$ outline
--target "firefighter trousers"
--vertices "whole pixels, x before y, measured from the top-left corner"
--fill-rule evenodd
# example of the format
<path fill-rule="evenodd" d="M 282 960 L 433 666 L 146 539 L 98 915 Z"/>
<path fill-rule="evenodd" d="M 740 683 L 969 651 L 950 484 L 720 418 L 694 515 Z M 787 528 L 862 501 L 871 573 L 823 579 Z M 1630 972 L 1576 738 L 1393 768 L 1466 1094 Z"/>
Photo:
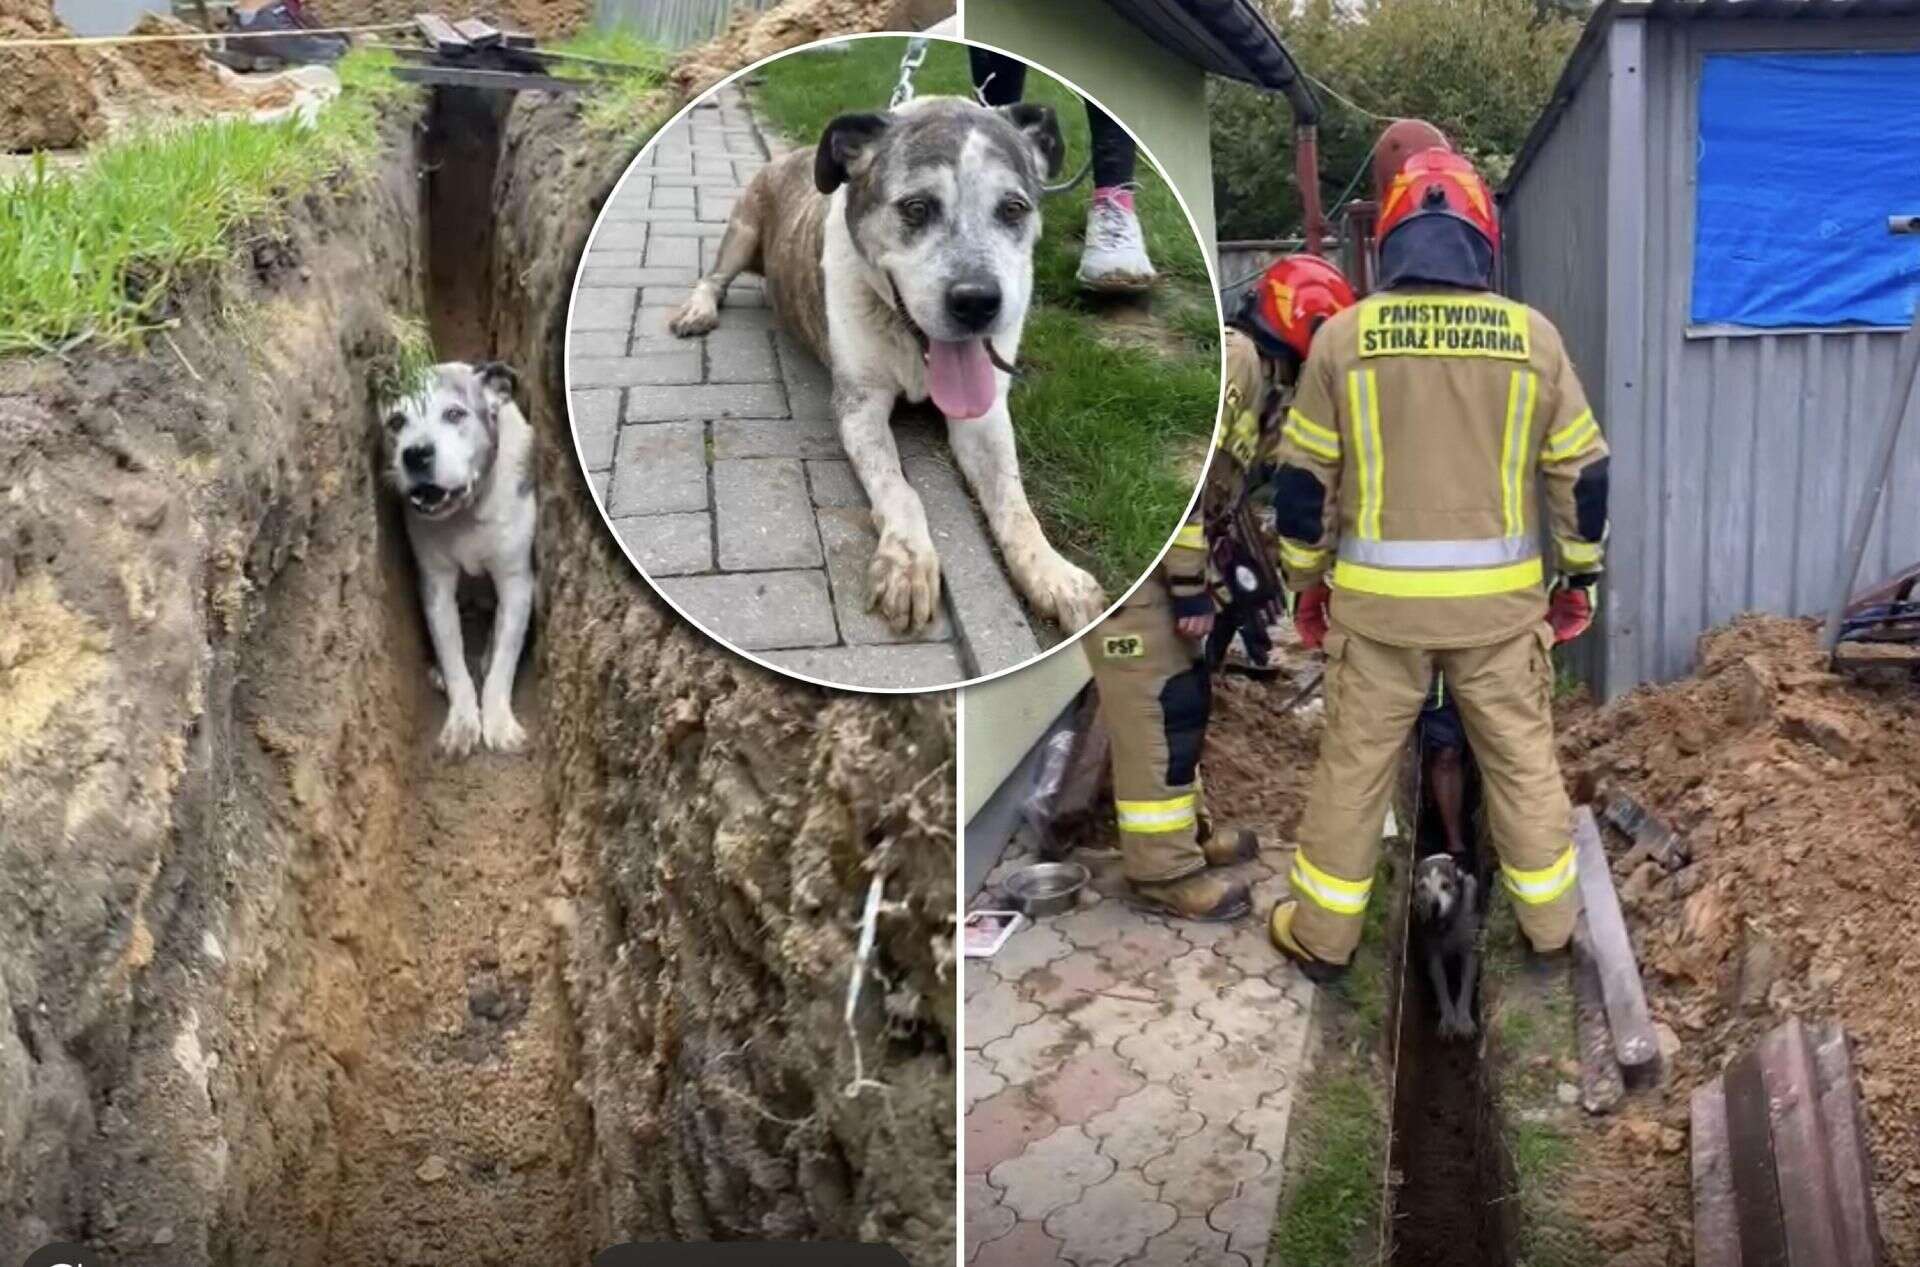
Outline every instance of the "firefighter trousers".
<path fill-rule="evenodd" d="M 1110 735 L 1115 799 L 1125 874 L 1131 881 L 1147 883 L 1172 880 L 1203 870 L 1207 863 L 1200 843 L 1207 825 L 1198 768 L 1210 707 L 1210 683 L 1201 642 L 1178 635 L 1171 600 L 1164 583 L 1155 578 L 1141 585 L 1120 609 L 1090 632 L 1083 643 L 1097 684 L 1100 716 Z"/>
<path fill-rule="evenodd" d="M 1484 802 L 1504 884 L 1522 930 L 1539 952 L 1558 950 L 1569 941 L 1578 909 L 1569 804 L 1556 760 L 1550 708 L 1552 684 L 1551 629 L 1545 625 L 1489 647 L 1436 650 L 1393 647 L 1336 627 L 1326 637 L 1326 725 L 1290 882 L 1297 900 L 1291 932 L 1304 949 L 1326 962 L 1346 963 L 1359 941 L 1398 761 L 1438 668 L 1444 672 L 1483 778 Z"/>

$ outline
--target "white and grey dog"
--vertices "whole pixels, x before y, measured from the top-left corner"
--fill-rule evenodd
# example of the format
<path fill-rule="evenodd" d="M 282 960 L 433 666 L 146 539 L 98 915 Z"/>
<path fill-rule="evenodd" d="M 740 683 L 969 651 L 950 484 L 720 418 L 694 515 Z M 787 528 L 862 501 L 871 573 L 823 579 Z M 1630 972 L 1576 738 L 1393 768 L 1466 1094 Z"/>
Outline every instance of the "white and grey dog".
<path fill-rule="evenodd" d="M 522 748 L 526 735 L 512 713 L 511 693 L 533 606 L 536 503 L 532 484 L 532 430 L 514 402 L 517 375 L 504 364 L 437 364 L 414 396 L 387 406 L 383 426 L 383 468 L 386 479 L 405 501 L 407 532 L 418 570 L 426 621 L 450 709 L 437 743 L 444 753 L 463 756 L 481 745 L 500 752 Z M 465 656 L 456 594 L 461 576 L 490 576 L 497 600 L 481 689 L 477 692 Z"/>
<path fill-rule="evenodd" d="M 869 498 L 879 542 L 869 570 L 870 602 L 898 630 L 925 626 L 938 612 L 941 574 L 922 502 L 905 478 L 889 422 L 897 399 L 931 400 L 946 415 L 952 451 L 981 504 L 1014 580 L 1036 611 L 1072 633 L 1094 620 L 1107 604 L 1099 583 L 1049 544 L 1024 492 L 1007 403 L 1008 387 L 1032 293 L 1032 252 L 1039 237 L 1042 182 L 1060 170 L 1065 151 L 1055 114 L 1037 103 L 991 109 L 957 98 L 927 97 L 885 114 L 848 114 L 831 121 L 814 150 L 788 153 L 757 172 L 733 209 L 714 264 L 669 322 L 675 334 L 694 337 L 714 328 L 727 285 L 743 270 L 761 273 L 782 323 L 832 369 L 834 410 L 843 446 Z"/>
<path fill-rule="evenodd" d="M 1449 854 L 1441 853 L 1417 861 L 1412 880 L 1412 903 L 1430 979 L 1441 1014 L 1438 1034 L 1448 1039 L 1473 1037 L 1476 1029 L 1471 1010 L 1476 981 L 1480 909 L 1478 880 Z M 1459 983 L 1457 991 L 1450 985 L 1450 969 L 1457 969 Z"/>

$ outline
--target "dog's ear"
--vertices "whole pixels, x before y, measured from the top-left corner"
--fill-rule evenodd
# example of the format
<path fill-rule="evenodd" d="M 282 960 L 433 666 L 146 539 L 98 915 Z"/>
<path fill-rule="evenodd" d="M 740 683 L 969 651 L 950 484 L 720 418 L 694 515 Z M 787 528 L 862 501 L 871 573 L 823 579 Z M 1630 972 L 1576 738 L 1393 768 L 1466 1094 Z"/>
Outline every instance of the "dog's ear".
<path fill-rule="evenodd" d="M 1065 155 L 1064 139 L 1055 113 L 1051 107 L 1042 104 L 1022 102 L 998 108 L 999 112 L 1019 129 L 1033 148 L 1041 163 L 1047 179 L 1053 179 L 1059 176 L 1064 165 Z"/>
<path fill-rule="evenodd" d="M 511 367 L 501 362 L 493 361 L 476 366 L 474 371 L 483 391 L 496 408 L 501 404 L 514 402 L 519 384 L 518 375 Z"/>
<path fill-rule="evenodd" d="M 848 180 L 850 171 L 872 144 L 889 125 L 889 120 L 883 114 L 843 114 L 830 122 L 822 135 L 816 152 L 815 181 L 817 189 L 824 194 L 831 194 Z"/>

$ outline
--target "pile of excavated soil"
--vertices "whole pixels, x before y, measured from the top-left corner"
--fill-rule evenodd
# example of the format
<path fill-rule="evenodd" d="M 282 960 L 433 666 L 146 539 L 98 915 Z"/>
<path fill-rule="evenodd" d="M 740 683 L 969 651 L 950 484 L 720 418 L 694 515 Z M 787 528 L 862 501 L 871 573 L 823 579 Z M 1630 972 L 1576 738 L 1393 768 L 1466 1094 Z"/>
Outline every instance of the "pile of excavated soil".
<path fill-rule="evenodd" d="M 252 107 L 255 99 L 221 74 L 221 68 L 204 54 L 204 45 L 197 42 L 122 44 L 110 54 L 96 54 L 96 58 L 117 58 L 144 80 L 146 105 L 162 106 L 206 107 L 212 110 L 237 110 Z M 129 33 L 137 35 L 190 34 L 196 29 L 177 19 L 159 14 L 146 14 Z"/>
<path fill-rule="evenodd" d="M 1306 682 L 1308 677 L 1297 674 L 1264 681 L 1223 673 L 1214 678 L 1213 712 L 1202 767 L 1209 809 L 1226 827 L 1245 826 L 1260 832 L 1267 843 L 1291 843 L 1305 805 L 1324 723 L 1324 709 L 1317 695 L 1293 710 L 1280 709 Z"/>
<path fill-rule="evenodd" d="M 1637 1263 L 1689 1262 L 1691 1209 L 1686 1139 L 1691 1090 L 1787 1016 L 1839 1022 L 1851 1037 L 1867 1115 L 1877 1204 L 1891 1262 L 1920 1262 L 1920 924 L 1920 692 L 1909 684 L 1871 686 L 1827 672 L 1811 622 L 1745 616 L 1702 639 L 1697 673 L 1666 687 L 1646 688 L 1569 720 L 1559 746 L 1566 773 L 1580 793 L 1610 780 L 1666 819 L 1692 843 L 1693 863 L 1671 876 L 1610 830 L 1606 842 L 1656 1018 L 1680 1039 L 1660 1090 L 1632 1098 L 1618 1117 L 1588 1120 L 1563 1198 L 1611 1252 L 1642 1251 Z"/>
<path fill-rule="evenodd" d="M 918 30 L 955 12 L 954 0 L 785 0 L 765 12 L 740 11 L 717 39 L 683 54 L 670 73 L 670 83 L 684 96 L 696 95 L 741 67 L 805 43 L 848 32 L 884 30 Z"/>
<path fill-rule="evenodd" d="M 107 125 L 92 87 L 92 69 L 87 55 L 77 48 L 0 49 L 0 152 L 73 148 L 103 136 Z M 51 0 L 0 0 L 0 40 L 65 36 L 71 34 L 53 14 Z"/>
<path fill-rule="evenodd" d="M 304 10 L 314 22 L 329 26 L 349 26 L 411 21 L 417 12 L 438 10 L 453 20 L 476 16 L 503 28 L 524 31 L 546 40 L 571 35 L 590 23 L 593 13 L 593 0 L 484 0 L 438 8 L 411 0 L 308 0 Z"/>

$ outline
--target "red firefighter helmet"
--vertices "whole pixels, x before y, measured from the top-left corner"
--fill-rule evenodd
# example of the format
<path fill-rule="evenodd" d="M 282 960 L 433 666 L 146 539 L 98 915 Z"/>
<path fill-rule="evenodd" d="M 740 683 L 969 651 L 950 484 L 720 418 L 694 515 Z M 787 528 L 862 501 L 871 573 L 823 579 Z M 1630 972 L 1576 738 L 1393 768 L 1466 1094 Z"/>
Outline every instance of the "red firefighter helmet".
<path fill-rule="evenodd" d="M 1292 254 L 1273 262 L 1246 292 L 1235 324 L 1247 332 L 1263 355 L 1277 359 L 1290 350 L 1302 361 L 1308 356 L 1313 335 L 1325 320 L 1355 303 L 1354 292 L 1343 274 L 1328 261 L 1310 254 Z"/>
<path fill-rule="evenodd" d="M 1491 192 L 1469 161 L 1449 148 L 1433 147 L 1412 154 L 1401 167 L 1384 195 L 1377 223 L 1377 237 L 1382 244 L 1399 225 L 1419 216 L 1446 215 L 1465 221 L 1481 235 L 1496 253 L 1500 246 L 1500 234 Z"/>

